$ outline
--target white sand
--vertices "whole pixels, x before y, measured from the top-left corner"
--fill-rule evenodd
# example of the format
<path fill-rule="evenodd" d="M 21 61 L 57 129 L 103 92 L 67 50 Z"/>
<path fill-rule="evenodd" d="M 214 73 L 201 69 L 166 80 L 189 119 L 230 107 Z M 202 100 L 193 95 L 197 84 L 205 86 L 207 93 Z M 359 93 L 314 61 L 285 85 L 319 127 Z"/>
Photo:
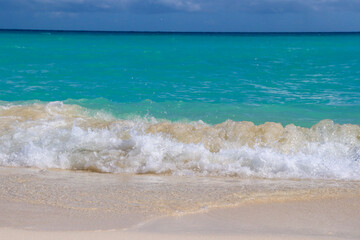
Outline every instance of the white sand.
<path fill-rule="evenodd" d="M 29 240 L 56 239 L 88 239 L 101 239 L 105 240 L 116 239 L 235 239 L 315 239 L 360 239 L 360 197 L 355 198 L 339 198 L 324 200 L 300 201 L 255 204 L 231 209 L 217 209 L 201 214 L 197 214 L 178 217 L 168 217 L 156 220 L 125 230 L 110 229 L 106 230 L 90 230 L 95 227 L 90 223 L 94 220 L 86 219 L 89 221 L 88 230 L 84 231 L 38 231 L 9 228 L 0 228 L 0 239 Z M 64 224 L 64 222 L 57 221 L 57 224 Z M 46 219 L 46 215 L 42 216 Z"/>
<path fill-rule="evenodd" d="M 0 168 L 0 239 L 24 239 L 28 240 L 57 239 L 156 239 L 320 239 L 360 239 L 360 198 L 358 182 L 275 180 L 254 180 L 164 177 L 152 176 L 119 176 L 102 174 L 49 171 L 45 172 L 32 169 L 22 169 Z"/>

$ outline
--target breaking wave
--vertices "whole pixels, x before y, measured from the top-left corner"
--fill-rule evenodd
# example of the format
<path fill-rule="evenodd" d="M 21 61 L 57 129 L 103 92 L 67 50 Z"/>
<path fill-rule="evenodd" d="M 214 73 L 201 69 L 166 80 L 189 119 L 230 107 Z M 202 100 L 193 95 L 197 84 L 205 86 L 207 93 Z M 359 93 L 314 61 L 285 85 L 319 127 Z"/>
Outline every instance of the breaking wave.
<path fill-rule="evenodd" d="M 360 180 L 360 126 L 348 124 L 339 125 L 330 120 L 323 120 L 309 129 L 290 124 L 284 127 L 278 123 L 270 122 L 260 125 L 255 125 L 251 122 L 236 122 L 229 120 L 217 125 L 207 125 L 201 121 L 187 123 L 143 118 L 133 119 L 117 119 L 103 112 L 97 112 L 75 105 L 64 104 L 60 102 L 53 102 L 46 104 L 16 105 L 0 106 L 0 165 L 4 166 L 50 168 L 56 168 L 72 170 L 86 170 L 113 173 L 145 173 L 187 175 L 199 175 L 280 178 L 311 178 Z"/>

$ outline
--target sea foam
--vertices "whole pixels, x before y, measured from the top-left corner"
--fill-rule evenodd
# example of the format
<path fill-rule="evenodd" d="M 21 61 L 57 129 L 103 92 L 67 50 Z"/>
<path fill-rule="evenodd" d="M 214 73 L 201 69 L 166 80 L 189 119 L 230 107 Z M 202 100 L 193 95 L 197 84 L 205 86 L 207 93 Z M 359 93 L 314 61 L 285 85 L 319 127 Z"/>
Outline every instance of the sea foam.
<path fill-rule="evenodd" d="M 345 179 L 354 180 L 360 179 L 360 126 L 348 124 L 341 125 L 335 124 L 330 120 L 324 120 L 310 128 L 304 128 L 291 124 L 284 127 L 278 123 L 268 122 L 261 125 L 255 125 L 251 122 L 236 122 L 229 120 L 217 125 L 209 125 L 200 121 L 187 123 L 141 118 L 129 120 L 117 119 L 101 112 L 95 112 L 76 105 L 63 104 L 62 102 L 52 102 L 47 104 L 9 105 L 0 107 L 0 165 L 4 166 L 50 168 L 56 168 L 72 170 L 85 170 L 114 173 L 143 173 L 185 175 L 225 176 L 279 178 Z"/>

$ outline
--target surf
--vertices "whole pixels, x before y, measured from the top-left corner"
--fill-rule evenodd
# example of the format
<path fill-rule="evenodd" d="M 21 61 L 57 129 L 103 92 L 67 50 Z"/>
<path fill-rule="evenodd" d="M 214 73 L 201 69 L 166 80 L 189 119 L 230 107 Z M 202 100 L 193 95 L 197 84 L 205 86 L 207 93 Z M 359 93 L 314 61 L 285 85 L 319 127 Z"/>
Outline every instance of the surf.
<path fill-rule="evenodd" d="M 236 121 L 228 120 L 219 124 L 210 125 L 200 121 L 172 121 L 141 116 L 128 118 L 117 118 L 106 112 L 89 109 L 73 104 L 65 104 L 61 102 L 52 102 L 48 103 L 14 104 L 0 106 L 0 166 L 33 167 L 45 169 L 53 168 L 71 170 L 86 170 L 106 173 L 159 174 L 203 176 L 222 176 L 245 177 L 278 178 L 341 179 L 360 180 L 360 126 L 355 124 L 337 124 L 330 120 L 323 120 L 309 128 L 302 127 L 291 124 L 284 126 L 280 123 L 268 122 L 259 125 L 246 121 Z"/>

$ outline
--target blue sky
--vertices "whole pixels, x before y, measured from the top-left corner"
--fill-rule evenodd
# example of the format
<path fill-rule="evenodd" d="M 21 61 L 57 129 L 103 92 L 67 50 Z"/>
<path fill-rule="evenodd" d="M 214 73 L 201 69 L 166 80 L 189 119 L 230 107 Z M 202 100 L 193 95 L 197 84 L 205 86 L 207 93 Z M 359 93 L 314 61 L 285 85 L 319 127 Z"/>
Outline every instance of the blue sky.
<path fill-rule="evenodd" d="M 44 29 L 67 30 L 102 30 L 125 31 L 237 31 L 243 32 L 306 31 L 360 31 L 360 0 L 0 0 L 0 28 L 13 29 Z"/>

